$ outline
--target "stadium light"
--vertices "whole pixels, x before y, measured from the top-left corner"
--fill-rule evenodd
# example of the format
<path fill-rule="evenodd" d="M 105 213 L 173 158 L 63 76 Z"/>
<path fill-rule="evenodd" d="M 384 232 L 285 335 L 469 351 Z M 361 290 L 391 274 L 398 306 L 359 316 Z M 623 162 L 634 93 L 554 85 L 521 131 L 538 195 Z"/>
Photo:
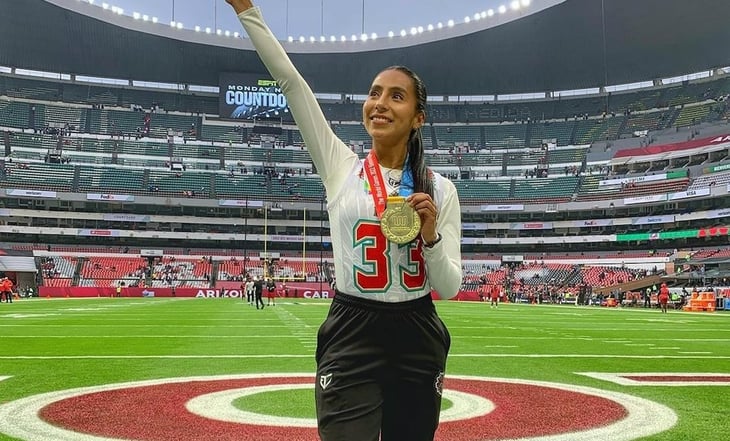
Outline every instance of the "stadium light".
<path fill-rule="evenodd" d="M 206 27 L 205 30 L 206 34 L 211 34 L 212 31 L 210 27 Z"/>
<path fill-rule="evenodd" d="M 364 42 L 368 40 L 368 35 L 364 33 L 362 35 L 361 33 L 360 40 Z"/>
<path fill-rule="evenodd" d="M 466 23 L 470 23 L 471 19 L 469 16 L 467 16 L 464 18 L 464 22 Z"/>
<path fill-rule="evenodd" d="M 342 42 L 346 42 L 347 40 L 347 39 L 345 35 L 341 35 L 340 41 Z"/>
<path fill-rule="evenodd" d="M 438 22 L 437 24 L 437 28 L 440 29 L 444 28 L 443 27 L 443 26 L 442 22 Z"/>
<path fill-rule="evenodd" d="M 405 37 L 407 34 L 406 30 L 402 29 L 400 32 L 400 36 L 403 37 Z"/>
<path fill-rule="evenodd" d="M 326 37 L 322 35 L 321 37 L 320 35 L 320 42 L 324 43 L 325 41 L 326 43 L 327 39 Z"/>
<path fill-rule="evenodd" d="M 423 26 L 418 26 L 417 30 L 419 34 L 421 34 L 425 31 L 424 30 Z"/>
<path fill-rule="evenodd" d="M 89 4 L 93 5 L 94 4 L 94 0 L 88 0 Z"/>
<path fill-rule="evenodd" d="M 176 26 L 176 22 L 173 20 L 174 21 L 170 21 L 170 27 L 174 28 Z"/>
<path fill-rule="evenodd" d="M 238 32 L 234 32 L 233 35 L 234 38 L 238 38 L 240 37 L 240 33 Z"/>
<path fill-rule="evenodd" d="M 299 42 L 302 43 L 304 43 L 306 41 L 304 36 L 300 36 L 299 38 Z"/>
<path fill-rule="evenodd" d="M 332 35 L 330 37 L 330 42 L 336 42 L 337 40 L 336 36 Z"/>
<path fill-rule="evenodd" d="M 389 31 L 388 33 L 388 37 L 391 38 L 393 38 L 395 34 L 393 31 Z"/>
<path fill-rule="evenodd" d="M 453 19 L 449 19 L 447 23 L 448 27 L 453 27 L 455 23 Z"/>
<path fill-rule="evenodd" d="M 486 11 L 482 11 L 480 14 L 481 18 L 485 18 L 487 17 L 487 13 Z"/>
<path fill-rule="evenodd" d="M 475 21 L 476 19 L 477 21 L 481 19 L 481 14 L 479 13 L 475 13 L 473 17 Z"/>
<path fill-rule="evenodd" d="M 352 34 L 351 37 L 351 41 L 357 41 L 358 37 L 354 34 Z"/>
<path fill-rule="evenodd" d="M 152 18 L 152 22 L 156 24 L 157 22 L 158 24 L 158 18 L 154 16 Z"/>
<path fill-rule="evenodd" d="M 429 32 L 434 30 L 434 26 L 431 24 L 430 23 L 427 27 L 427 28 Z"/>
<path fill-rule="evenodd" d="M 141 18 L 141 14 L 138 12 L 133 12 L 133 15 L 132 15 L 135 20 L 139 20 Z"/>
<path fill-rule="evenodd" d="M 316 42 L 316 38 L 314 36 L 310 36 L 309 41 L 312 43 Z"/>
<path fill-rule="evenodd" d="M 179 30 L 183 28 L 183 24 L 182 22 L 178 22 L 176 28 Z"/>
<path fill-rule="evenodd" d="M 291 43 L 294 41 L 294 38 L 291 36 L 288 36 L 287 40 L 290 44 Z"/>
<path fill-rule="evenodd" d="M 500 14 L 504 14 L 507 10 L 507 7 L 504 5 L 500 5 L 498 9 L 498 11 Z"/>
<path fill-rule="evenodd" d="M 515 11 L 520 9 L 521 5 L 519 1 L 520 0 L 513 0 L 510 5 L 510 8 Z"/>
<path fill-rule="evenodd" d="M 531 0 L 521 0 L 521 3 L 523 7 L 527 7 L 531 4 Z"/>
<path fill-rule="evenodd" d="M 222 36 L 222 30 L 220 29 L 216 29 L 216 35 L 220 36 L 221 34 Z"/>
<path fill-rule="evenodd" d="M 231 34 L 229 30 L 226 30 L 224 33 L 226 37 L 230 37 Z"/>
<path fill-rule="evenodd" d="M 416 35 L 417 33 L 417 29 L 416 27 L 412 27 L 410 30 L 410 34 L 412 35 Z"/>
<path fill-rule="evenodd" d="M 115 11 L 118 15 L 122 15 L 124 13 L 124 9 L 120 7 L 116 7 L 116 11 Z"/>
<path fill-rule="evenodd" d="M 149 20 L 149 16 L 147 14 L 143 14 L 142 16 L 142 20 L 146 22 L 147 21 Z"/>
<path fill-rule="evenodd" d="M 201 29 L 200 26 L 196 25 L 194 28 L 195 32 L 200 32 Z"/>
<path fill-rule="evenodd" d="M 102 8 L 106 10 L 109 8 L 109 4 L 105 3 L 102 3 Z"/>
<path fill-rule="evenodd" d="M 378 37 L 377 33 L 373 32 L 374 33 L 371 33 L 370 37 L 372 40 L 376 40 Z"/>
<path fill-rule="evenodd" d="M 494 16 L 494 12 L 495 13 L 493 9 L 488 9 L 487 12 L 487 16 L 490 17 Z"/>

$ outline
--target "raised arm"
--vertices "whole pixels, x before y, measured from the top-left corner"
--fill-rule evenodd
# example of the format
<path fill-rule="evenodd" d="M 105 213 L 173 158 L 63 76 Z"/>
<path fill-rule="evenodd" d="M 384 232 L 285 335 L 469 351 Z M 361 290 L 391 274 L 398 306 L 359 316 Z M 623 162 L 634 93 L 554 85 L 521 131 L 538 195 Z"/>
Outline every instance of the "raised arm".
<path fill-rule="evenodd" d="M 259 11 L 250 0 L 225 0 L 233 7 L 265 66 L 276 81 L 286 97 L 296 123 L 319 174 L 327 191 L 331 195 L 342 186 L 347 172 L 358 159 L 356 155 L 336 137 L 324 115 L 310 87 L 296 69 L 279 42 L 265 23 Z"/>

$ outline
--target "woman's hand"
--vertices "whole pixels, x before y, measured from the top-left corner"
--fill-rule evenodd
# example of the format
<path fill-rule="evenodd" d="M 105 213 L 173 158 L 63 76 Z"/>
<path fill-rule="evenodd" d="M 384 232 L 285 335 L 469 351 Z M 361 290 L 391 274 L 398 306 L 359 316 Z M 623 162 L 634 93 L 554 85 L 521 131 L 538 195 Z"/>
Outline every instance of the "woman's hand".
<path fill-rule="evenodd" d="M 434 242 L 438 239 L 438 234 L 436 229 L 437 209 L 433 199 L 427 193 L 414 193 L 407 198 L 408 203 L 414 208 L 420 217 L 421 225 L 421 236 L 422 240 L 429 244 Z"/>
<path fill-rule="evenodd" d="M 244 11 L 253 7 L 253 4 L 251 0 L 226 0 L 227 3 L 232 6 L 236 13 L 237 14 L 238 14 Z"/>

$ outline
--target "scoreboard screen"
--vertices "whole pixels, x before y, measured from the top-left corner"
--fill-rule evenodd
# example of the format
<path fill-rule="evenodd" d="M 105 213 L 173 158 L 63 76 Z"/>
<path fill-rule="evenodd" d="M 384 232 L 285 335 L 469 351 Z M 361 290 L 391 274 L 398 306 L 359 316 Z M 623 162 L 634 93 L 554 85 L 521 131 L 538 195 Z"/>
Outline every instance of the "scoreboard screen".
<path fill-rule="evenodd" d="M 221 73 L 219 77 L 219 116 L 224 119 L 237 120 L 245 120 L 279 118 L 288 119 L 289 110 L 287 101 L 276 81 L 255 74 L 237 73 Z"/>

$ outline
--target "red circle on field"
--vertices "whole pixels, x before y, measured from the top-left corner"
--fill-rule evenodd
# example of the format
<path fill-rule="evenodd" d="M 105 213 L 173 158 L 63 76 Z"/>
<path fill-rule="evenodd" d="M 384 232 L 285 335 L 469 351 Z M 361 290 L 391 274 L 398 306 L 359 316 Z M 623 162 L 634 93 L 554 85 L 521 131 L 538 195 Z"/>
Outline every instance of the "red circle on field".
<path fill-rule="evenodd" d="M 185 407 L 188 401 L 199 396 L 233 389 L 284 384 L 314 384 L 314 377 L 276 377 L 191 381 L 132 387 L 89 393 L 57 401 L 42 408 L 39 415 L 45 422 L 65 429 L 101 437 L 146 441 L 191 441 L 203 439 L 211 441 L 231 441 L 245 439 L 265 441 L 296 440 L 319 440 L 315 428 L 267 426 L 235 423 L 209 419 L 189 412 Z M 487 380 L 447 379 L 444 388 L 484 397 L 496 406 L 493 411 L 483 416 L 441 423 L 436 436 L 437 441 L 480 441 L 566 434 L 607 426 L 626 417 L 628 412 L 621 404 L 607 398 L 547 386 Z"/>

